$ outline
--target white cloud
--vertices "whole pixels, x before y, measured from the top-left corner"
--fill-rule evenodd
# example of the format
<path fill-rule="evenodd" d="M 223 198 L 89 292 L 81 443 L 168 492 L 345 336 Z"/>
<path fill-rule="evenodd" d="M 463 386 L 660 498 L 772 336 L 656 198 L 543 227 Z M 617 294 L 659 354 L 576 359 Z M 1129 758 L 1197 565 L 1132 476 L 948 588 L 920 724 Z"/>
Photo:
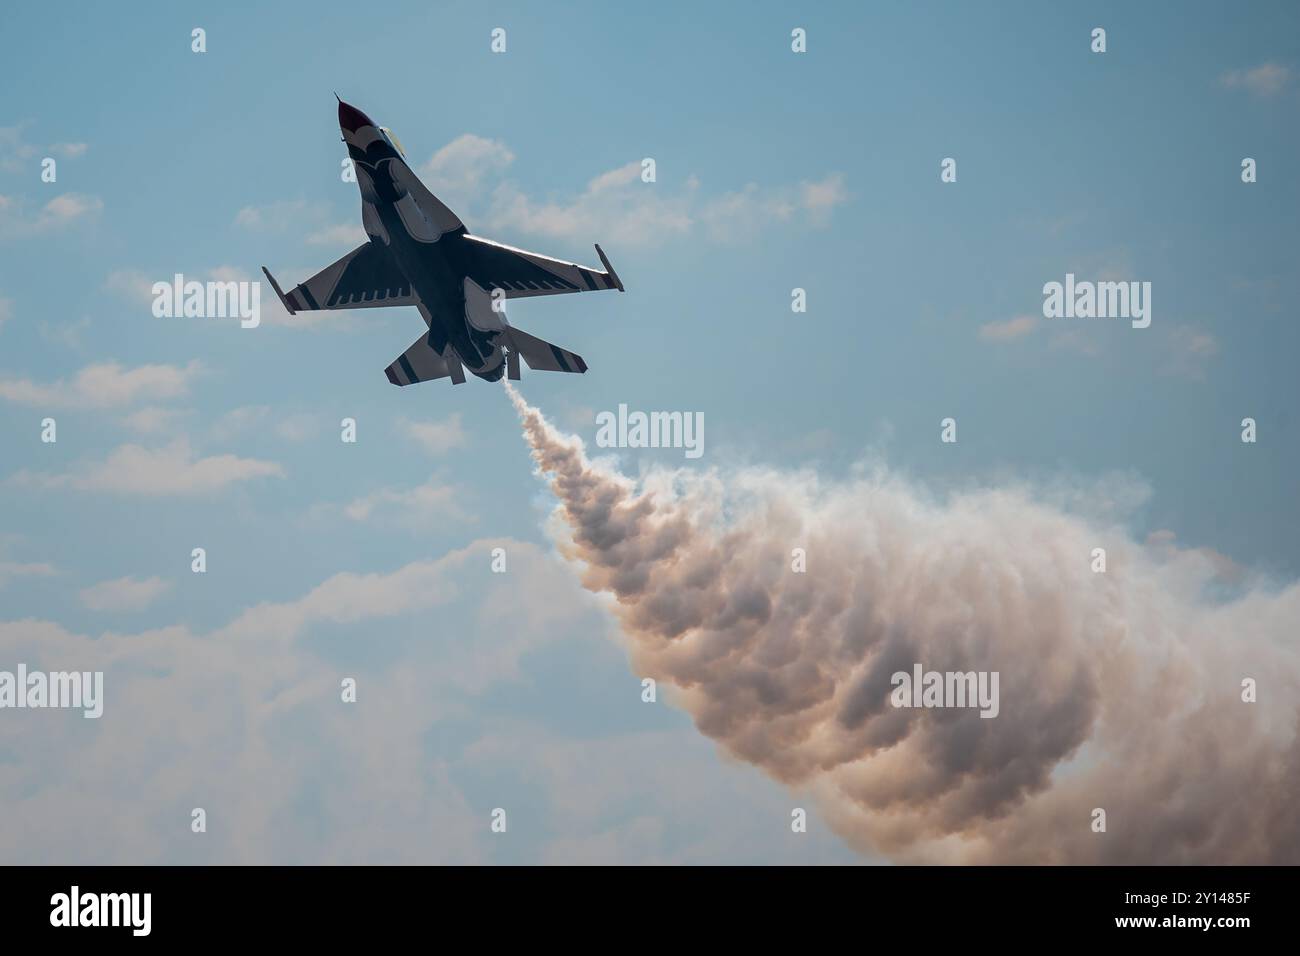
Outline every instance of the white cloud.
<path fill-rule="evenodd" d="M 145 406 L 128 414 L 121 419 L 121 423 L 131 430 L 145 434 L 156 434 L 173 429 L 186 412 L 180 409 L 160 406 Z"/>
<path fill-rule="evenodd" d="M 0 376 L 0 398 L 30 406 L 49 408 L 66 408 L 83 409 L 116 407 L 142 400 L 153 401 L 178 397 L 187 393 L 190 380 L 201 372 L 200 362 L 193 360 L 185 367 L 155 364 L 127 368 L 116 362 L 92 364 L 81 369 L 71 381 L 59 380 L 50 384 L 35 383 L 29 379 Z"/>
<path fill-rule="evenodd" d="M 708 239 L 719 242 L 741 242 L 774 225 L 800 223 L 813 227 L 825 225 L 831 210 L 848 199 L 841 174 L 830 174 L 818 181 L 801 183 L 794 187 L 767 188 L 751 183 L 741 189 L 710 198 L 705 196 L 697 180 L 688 181 L 685 189 L 674 191 L 665 183 L 642 183 L 639 163 L 632 162 L 592 178 L 583 193 L 567 201 L 534 201 L 511 183 L 502 183 L 493 193 L 487 220 L 492 230 L 503 232 L 518 231 L 551 238 L 588 241 L 593 235 L 620 245 L 654 245 L 701 230 Z"/>
<path fill-rule="evenodd" d="M 239 406 L 224 414 L 212 427 L 212 436 L 215 440 L 226 442 L 254 432 L 272 435 L 293 442 L 305 441 L 319 432 L 320 420 L 319 416 L 298 413 L 277 417 L 269 405 Z"/>
<path fill-rule="evenodd" d="M 303 442 L 315 436 L 318 432 L 321 421 L 319 417 L 304 413 L 296 413 L 280 418 L 273 427 L 274 433 L 279 437 L 291 442 Z"/>
<path fill-rule="evenodd" d="M 1287 66 L 1273 62 L 1266 62 L 1250 68 L 1229 70 L 1222 74 L 1220 78 L 1221 85 L 1229 89 L 1244 90 L 1256 96 L 1265 97 L 1277 94 L 1288 84 L 1292 72 Z"/>
<path fill-rule="evenodd" d="M 841 173 L 833 173 L 816 182 L 800 182 L 796 188 L 764 189 L 751 182 L 742 189 L 702 203 L 697 216 L 711 239 L 723 242 L 733 242 L 751 238 L 772 225 L 790 223 L 800 218 L 804 224 L 819 227 L 827 224 L 832 209 L 848 200 Z"/>
<path fill-rule="evenodd" d="M 55 143 L 42 148 L 25 140 L 23 133 L 24 124 L 8 127 L 0 127 L 0 169 L 9 172 L 18 172 L 36 169 L 40 160 L 44 154 L 66 159 L 77 158 L 85 154 L 88 148 L 87 144 L 78 142 Z"/>
<path fill-rule="evenodd" d="M 833 173 L 818 181 L 800 183 L 801 206 L 815 215 L 828 212 L 835 207 L 844 203 L 848 198 L 842 174 Z"/>
<path fill-rule="evenodd" d="M 26 563 L 0 560 L 0 587 L 6 585 L 11 579 L 22 576 L 49 576 L 56 573 L 54 566 L 47 563 Z"/>
<path fill-rule="evenodd" d="M 237 266 L 223 265 L 209 270 L 208 277 L 217 281 L 258 282 L 261 290 L 260 297 L 261 324 L 265 326 L 281 326 L 298 329 L 314 329 L 330 326 L 354 327 L 362 321 L 364 310 L 324 310 L 300 311 L 293 315 L 289 314 L 259 269 L 255 275 Z M 291 290 L 300 280 L 289 277 L 300 276 L 305 279 L 321 270 L 328 263 L 318 263 L 313 267 L 271 270 L 284 290 Z M 187 280 L 192 277 L 186 273 Z"/>
<path fill-rule="evenodd" d="M 624 730 L 629 715 L 663 711 L 640 703 L 640 683 L 627 671 L 622 650 L 604 638 L 604 618 L 562 565 L 534 543 L 483 538 L 447 555 L 372 574 L 339 573 L 290 598 L 235 611 L 224 625 L 204 632 L 178 625 L 132 633 L 76 633 L 52 620 L 0 621 L 0 647 L 33 670 L 103 670 L 106 703 L 100 720 L 22 710 L 0 722 L 0 802 L 11 825 L 0 829 L 0 859 L 13 863 L 73 864 L 148 863 L 285 864 L 548 862 L 693 863 L 849 859 L 823 827 L 792 842 L 771 821 L 788 817 L 790 796 L 747 767 L 723 762 L 685 720 Z M 568 645 L 588 669 L 625 676 L 626 697 L 584 696 L 579 705 L 590 717 L 580 731 L 566 731 L 502 703 L 528 676 L 526 661 Z M 524 838 L 502 841 L 488 830 L 488 809 L 504 804 Z M 485 573 L 491 549 L 500 545 L 510 555 L 510 574 Z M 207 807 L 209 833 L 197 841 L 189 828 L 189 809 Z M 340 703 L 340 679 L 358 677 L 358 703 Z M 639 769 L 657 767 L 654 787 L 645 787 Z M 494 780 L 489 793 L 472 784 Z M 516 794 L 536 803 L 522 810 Z"/>
<path fill-rule="evenodd" d="M 493 192 L 486 220 L 490 232 L 499 236 L 517 232 L 584 243 L 595 238 L 617 245 L 652 244 L 690 233 L 693 223 L 689 199 L 686 195 L 672 196 L 658 184 L 645 184 L 640 181 L 640 164 L 633 162 L 593 178 L 582 193 L 566 201 L 535 201 L 511 183 L 502 183 Z"/>
<path fill-rule="evenodd" d="M 51 322 L 44 320 L 40 320 L 37 325 L 39 333 L 44 340 L 53 344 L 67 348 L 78 349 L 82 346 L 81 335 L 91 324 L 90 316 L 84 316 L 76 321 L 60 322 Z"/>
<path fill-rule="evenodd" d="M 370 666 L 360 675 L 357 707 L 339 704 L 340 669 L 302 641 L 316 625 L 353 626 L 348 637 L 360 647 L 388 628 L 378 623 L 412 618 L 448 604 L 468 581 L 480 582 L 479 561 L 494 543 L 511 549 L 511 581 L 488 581 L 490 598 L 516 601 L 571 585 L 563 571 L 528 542 L 485 541 L 435 560 L 415 562 L 383 574 L 337 573 L 297 599 L 249 607 L 215 630 L 201 634 L 181 625 L 129 634 L 77 634 L 50 620 L 0 621 L 0 642 L 9 657 L 36 669 L 76 668 L 105 671 L 105 706 L 101 719 L 0 721 L 0 743 L 7 755 L 0 778 L 0 802 L 11 825 L 0 830 L 0 859 L 48 863 L 141 862 L 483 862 L 490 837 L 484 813 L 459 793 L 443 758 L 430 760 L 428 735 L 457 710 L 446 702 L 514 673 L 520 655 L 566 631 L 589 604 L 576 600 L 550 604 L 542 627 L 532 615 L 497 634 L 490 649 L 454 640 L 420 639 L 402 659 Z M 210 840 L 195 841 L 189 829 L 189 808 L 197 803 L 209 809 Z M 179 812 L 176 828 L 157 825 Z M 371 822 L 361 831 L 354 825 L 361 815 Z M 318 787 L 326 776 L 338 786 Z"/>
<path fill-rule="evenodd" d="M 197 458 L 186 440 L 182 438 L 160 448 L 147 448 L 134 444 L 119 445 L 104 461 L 81 466 L 75 472 L 53 475 L 20 471 L 9 480 L 15 484 L 49 488 L 68 487 L 72 489 L 130 494 L 187 496 L 211 493 L 234 483 L 262 477 L 284 477 L 284 471 L 278 463 L 226 454 Z"/>
<path fill-rule="evenodd" d="M 231 265 L 219 265 L 209 270 L 208 279 L 212 281 L 224 282 L 233 281 L 260 281 L 260 279 L 253 278 L 251 274 L 242 268 Z M 261 275 L 260 270 L 256 276 Z"/>
<path fill-rule="evenodd" d="M 303 200 L 274 201 L 260 206 L 247 206 L 239 209 L 234 221 L 236 225 L 254 232 L 269 233 L 290 233 L 303 236 L 307 245 L 354 247 L 367 239 L 359 220 L 337 224 L 328 223 L 330 210 L 328 204 Z"/>
<path fill-rule="evenodd" d="M 65 193 L 50 200 L 43 208 L 43 214 L 54 224 L 59 224 L 98 213 L 103 207 L 102 201 L 97 197 L 71 193 Z"/>
<path fill-rule="evenodd" d="M 404 526 L 424 528 L 448 519 L 463 521 L 470 518 L 458 503 L 465 493 L 453 486 L 441 484 L 432 479 L 421 485 L 406 489 L 386 488 L 357 498 L 342 507 L 342 514 L 355 521 L 366 521 L 381 514 L 397 517 Z"/>
<path fill-rule="evenodd" d="M 1088 327 L 1075 326 L 1055 333 L 1050 340 L 1050 348 L 1057 350 L 1071 351 L 1092 357 L 1100 355 L 1103 351 L 1100 338 L 1094 334 L 1087 334 L 1083 329 Z"/>
<path fill-rule="evenodd" d="M 77 158 L 84 156 L 88 149 L 88 144 L 81 142 L 70 142 L 53 144 L 48 148 L 57 156 L 66 159 Z"/>
<path fill-rule="evenodd" d="M 103 210 L 103 201 L 95 196 L 73 193 L 64 193 L 49 200 L 35 213 L 26 212 L 24 204 L 10 197 L 0 197 L 0 238 L 19 238 L 54 231 L 78 221 L 93 218 Z"/>
<path fill-rule="evenodd" d="M 347 247 L 354 247 L 366 241 L 368 237 L 359 223 L 343 223 L 324 227 L 310 233 L 306 239 L 308 245 L 325 245 Z"/>
<path fill-rule="evenodd" d="M 265 426 L 271 415 L 271 407 L 263 405 L 255 406 L 239 406 L 222 415 L 212 427 L 212 438 L 225 443 L 245 434 L 252 429 Z"/>
<path fill-rule="evenodd" d="M 1033 316 L 1021 315 L 1006 320 L 989 322 L 981 326 L 979 332 L 980 338 L 989 341 L 1011 341 L 1027 335 L 1034 331 L 1037 325 L 1037 321 Z"/>
<path fill-rule="evenodd" d="M 814 227 L 825 225 L 832 211 L 849 199 L 842 174 L 835 173 L 789 186 L 765 187 L 753 184 L 715 196 L 705 195 L 697 178 L 689 177 L 680 189 L 663 182 L 641 182 L 641 162 L 635 160 L 593 176 L 579 194 L 565 199 L 531 197 L 505 177 L 516 156 L 503 143 L 466 133 L 439 150 L 419 171 L 431 190 L 459 212 L 480 205 L 485 234 L 507 238 L 514 232 L 586 243 L 595 238 L 624 246 L 657 244 L 698 231 L 713 241 L 739 242 L 774 224 L 799 223 Z"/>
<path fill-rule="evenodd" d="M 261 324 L 305 328 L 348 319 L 355 321 L 357 313 L 351 310 L 300 312 L 292 316 L 288 313 L 259 269 L 255 274 L 238 266 L 224 264 L 195 272 L 181 271 L 187 281 L 247 282 L 258 283 Z M 152 287 L 155 282 L 173 282 L 175 272 L 153 277 L 133 268 L 110 272 L 104 285 L 107 289 L 139 305 L 152 305 L 154 298 Z M 323 263 L 311 269 L 282 270 L 284 275 L 297 274 L 308 276 L 325 267 Z M 281 280 L 282 288 L 291 289 L 297 282 L 284 280 L 280 271 L 276 271 L 277 279 Z"/>
<path fill-rule="evenodd" d="M 241 267 L 225 264 L 194 272 L 179 270 L 187 281 L 246 282 L 257 283 L 261 325 L 283 325 L 298 328 L 310 327 L 350 317 L 355 319 L 356 313 L 347 311 L 321 311 L 301 312 L 293 316 L 288 313 L 259 269 L 255 274 Z M 154 298 L 152 287 L 155 282 L 173 283 L 175 272 L 160 276 L 149 276 L 135 268 L 111 271 L 105 280 L 105 288 L 138 305 L 152 305 Z M 324 266 L 319 264 L 312 270 L 295 269 L 294 274 L 310 275 Z M 296 282 L 282 281 L 282 288 L 291 289 Z"/>
<path fill-rule="evenodd" d="M 1164 371 L 1170 374 L 1177 375 L 1194 380 L 1202 380 L 1211 359 L 1218 354 L 1219 346 L 1217 339 L 1207 330 L 1185 326 L 1178 326 L 1169 333 L 1165 357 Z"/>
<path fill-rule="evenodd" d="M 419 171 L 423 181 L 437 195 L 454 208 L 457 202 L 477 199 L 486 179 L 503 173 L 515 159 L 514 154 L 501 142 L 466 133 L 439 149 Z"/>
<path fill-rule="evenodd" d="M 116 270 L 109 273 L 105 283 L 105 288 L 118 295 L 138 303 L 152 303 L 154 297 L 152 286 L 157 279 L 152 278 L 137 270 Z"/>
<path fill-rule="evenodd" d="M 0 169 L 9 172 L 20 172 L 37 157 L 38 150 L 35 146 L 25 141 L 22 131 L 22 124 L 8 127 L 0 127 Z"/>
<path fill-rule="evenodd" d="M 301 236 L 308 246 L 338 246 L 342 252 L 366 241 L 367 237 L 358 218 L 344 223 L 329 223 L 330 208 L 326 203 L 301 200 L 282 200 L 258 206 L 247 206 L 239 209 L 234 221 L 236 225 L 251 231 L 263 233 L 290 233 L 295 236 Z M 275 298 L 268 287 L 265 295 Z M 311 271 L 317 271 L 327 263 L 322 263 Z"/>
<path fill-rule="evenodd" d="M 159 577 L 144 579 L 124 577 L 114 580 L 105 581 L 79 591 L 79 597 L 83 605 L 92 611 L 109 612 L 140 611 L 148 607 L 170 588 L 170 584 Z"/>
<path fill-rule="evenodd" d="M 465 436 L 461 422 L 461 413 L 457 412 L 449 415 L 441 421 L 429 422 L 402 420 L 399 424 L 400 432 L 407 438 L 419 445 L 428 453 L 437 455 L 464 444 Z"/>
<path fill-rule="evenodd" d="M 238 211 L 235 218 L 235 224 L 250 230 L 260 232 L 281 232 L 291 229 L 302 229 L 304 224 L 319 222 L 328 211 L 324 203 L 301 200 L 282 200 L 259 206 L 245 206 Z"/>

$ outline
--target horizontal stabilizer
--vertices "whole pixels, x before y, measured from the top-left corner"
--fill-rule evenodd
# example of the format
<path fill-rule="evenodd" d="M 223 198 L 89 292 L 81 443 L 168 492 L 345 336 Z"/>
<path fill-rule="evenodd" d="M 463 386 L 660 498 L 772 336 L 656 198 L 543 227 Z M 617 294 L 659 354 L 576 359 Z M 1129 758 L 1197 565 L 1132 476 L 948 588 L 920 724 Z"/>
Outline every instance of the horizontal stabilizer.
<path fill-rule="evenodd" d="M 508 334 L 512 349 L 521 354 L 530 369 L 579 373 L 585 373 L 588 367 L 582 357 L 576 354 L 535 337 L 516 328 L 510 326 Z"/>
<path fill-rule="evenodd" d="M 418 339 L 396 360 L 385 369 L 388 380 L 394 385 L 403 386 L 450 376 L 456 384 L 465 381 L 464 374 L 459 358 L 449 346 L 446 357 L 436 352 L 428 343 L 428 335 L 424 334 Z"/>

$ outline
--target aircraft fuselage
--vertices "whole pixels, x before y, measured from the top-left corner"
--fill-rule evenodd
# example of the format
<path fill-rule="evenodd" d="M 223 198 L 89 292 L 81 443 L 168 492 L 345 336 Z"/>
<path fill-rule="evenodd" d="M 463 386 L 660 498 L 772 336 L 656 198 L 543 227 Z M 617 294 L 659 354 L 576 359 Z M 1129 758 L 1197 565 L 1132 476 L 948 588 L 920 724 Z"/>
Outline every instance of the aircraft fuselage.
<path fill-rule="evenodd" d="M 419 310 L 429 328 L 429 345 L 440 354 L 449 343 L 466 367 L 475 375 L 489 381 L 498 381 L 504 373 L 504 354 L 497 331 L 478 328 L 469 320 L 464 285 L 469 272 L 470 251 L 464 248 L 465 227 L 440 234 L 437 228 L 438 211 L 412 188 L 413 173 L 390 141 L 381 135 L 364 146 L 347 143 L 362 193 L 363 224 L 372 242 L 382 243 L 420 300 Z"/>

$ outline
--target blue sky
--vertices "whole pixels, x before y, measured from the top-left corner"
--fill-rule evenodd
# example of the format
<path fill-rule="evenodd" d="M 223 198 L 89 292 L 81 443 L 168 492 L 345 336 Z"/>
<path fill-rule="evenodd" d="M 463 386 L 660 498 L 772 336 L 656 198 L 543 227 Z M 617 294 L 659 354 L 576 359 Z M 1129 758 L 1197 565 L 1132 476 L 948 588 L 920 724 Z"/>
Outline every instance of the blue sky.
<path fill-rule="evenodd" d="M 85 648 L 159 644 L 158 669 L 186 693 L 150 684 L 138 655 L 100 725 L 53 728 L 39 759 L 11 711 L 0 722 L 0 797 L 31 815 L 58 806 L 94 825 L 140 810 L 97 860 L 373 859 L 542 860 L 857 861 L 824 826 L 792 840 L 787 816 L 800 797 L 718 753 L 671 704 L 642 705 L 610 614 L 554 556 L 544 524 L 549 507 L 506 397 L 481 381 L 393 389 L 382 372 L 423 327 L 414 310 L 372 310 L 301 323 L 283 315 L 249 331 L 230 320 L 153 318 L 147 285 L 173 276 L 306 279 L 359 241 L 357 186 L 343 181 L 333 90 L 397 132 L 415 169 L 476 234 L 590 265 L 601 241 L 629 292 L 514 302 L 511 322 L 584 355 L 586 376 L 527 374 L 521 390 L 562 427 L 592 441 L 599 409 L 699 410 L 707 423 L 704 468 L 752 463 L 842 477 L 870 458 L 937 491 L 1014 481 L 1094 487 L 1139 541 L 1157 531 L 1288 583 L 1299 576 L 1295 308 L 1300 189 L 1286 164 L 1300 146 L 1300 12 L 1291 4 L 837 4 L 636 5 L 394 2 L 369 17 L 350 4 L 148 4 L 9 11 L 0 138 L 0 602 L 0 668 L 21 658 L 74 668 Z M 1152 282 L 1153 322 L 1042 319 L 1042 287 L 1065 276 Z M 190 728 L 189 701 L 202 762 L 176 730 L 153 743 L 139 720 Z M 625 452 L 623 469 L 682 464 L 680 452 Z M 337 677 L 359 677 L 357 713 L 339 712 Z M 511 809 L 509 840 L 493 840 L 484 821 L 496 805 Z M 389 614 L 385 586 L 434 589 Z M 220 821 L 198 845 L 187 828 L 193 805 Z M 502 541 L 514 558 L 506 576 L 489 573 L 489 548 Z M 0 859 L 39 860 L 38 845 L 17 836 Z M 455 821 L 417 841 L 399 835 L 429 818 Z M 657 163 L 653 185 L 625 175 L 646 156 Z M 939 443 L 939 420 L 957 418 L 958 444 Z M 207 548 L 209 573 L 190 574 L 190 550 Z M 358 443 L 339 442 L 341 418 L 357 419 Z M 58 419 L 58 443 L 39 442 L 43 417 Z M 1092 27 L 1107 28 L 1108 52 L 1089 52 Z M 958 182 L 939 183 L 942 158 L 957 158 Z M 808 53 L 790 52 L 791 28 L 808 30 Z M 1241 418 L 1258 420 L 1258 443 L 1240 442 Z M 1258 161 L 1259 182 L 1240 182 L 1242 157 Z M 395 822 L 363 838 L 377 806 Z M 492 28 L 507 29 L 507 53 L 489 52 Z M 807 289 L 808 312 L 790 312 L 792 288 Z M 330 603 L 328 582 L 366 594 Z M 57 158 L 57 183 L 40 181 L 43 157 Z M 234 628 L 239 655 L 210 647 Z M 206 29 L 207 53 L 191 52 L 192 28 Z M 278 773 L 262 808 L 247 798 Z"/>

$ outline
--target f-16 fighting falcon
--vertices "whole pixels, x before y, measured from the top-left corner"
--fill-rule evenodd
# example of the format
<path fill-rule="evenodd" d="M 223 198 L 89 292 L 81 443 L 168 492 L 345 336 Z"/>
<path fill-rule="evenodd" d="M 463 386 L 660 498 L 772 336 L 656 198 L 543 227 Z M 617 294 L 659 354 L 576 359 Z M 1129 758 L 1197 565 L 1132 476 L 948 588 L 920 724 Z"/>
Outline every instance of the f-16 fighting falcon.
<path fill-rule="evenodd" d="M 362 223 L 369 240 L 285 294 L 266 268 L 262 269 L 288 312 L 415 305 L 429 329 L 385 370 L 390 383 L 401 386 L 449 376 L 456 385 L 465 382 L 464 366 L 481 379 L 498 382 L 506 371 L 510 379 L 520 379 L 519 356 L 533 369 L 582 373 L 588 368 L 581 356 L 509 326 L 499 300 L 624 287 L 599 245 L 594 246 L 605 270 L 600 271 L 518 249 L 469 234 L 461 220 L 423 185 L 406 162 L 400 144 L 390 131 L 340 99 L 338 109 L 340 129 L 352 160 L 362 200 Z"/>

